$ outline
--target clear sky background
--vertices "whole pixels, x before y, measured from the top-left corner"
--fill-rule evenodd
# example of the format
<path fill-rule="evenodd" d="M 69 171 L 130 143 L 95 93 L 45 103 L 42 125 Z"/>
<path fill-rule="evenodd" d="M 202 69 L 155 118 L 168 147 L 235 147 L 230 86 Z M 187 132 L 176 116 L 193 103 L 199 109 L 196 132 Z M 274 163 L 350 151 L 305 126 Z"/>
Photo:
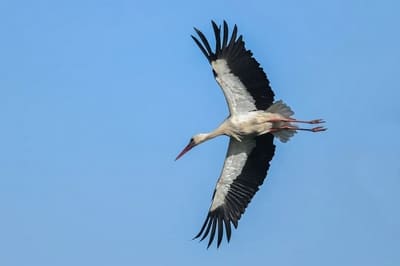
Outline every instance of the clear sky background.
<path fill-rule="evenodd" d="M 395 0 L 369 1 L 296 1 L 213 1 L 34 1 L 2 0 L 0 6 L 0 266 L 204 265 L 400 265 L 400 143 L 399 139 L 400 125 L 399 83 L 400 71 L 400 2 Z M 202 145 L 174 163 L 174 159 L 193 134 L 214 129 L 229 114 L 222 93 L 214 80 L 207 61 L 190 37 L 195 25 L 213 41 L 211 18 L 220 23 L 226 19 L 231 26 L 236 23 L 246 42 L 269 76 L 277 99 L 284 99 L 301 119 L 325 118 L 329 131 L 319 134 L 299 133 L 288 144 L 279 143 L 266 181 L 249 206 L 229 244 L 225 240 L 219 250 L 191 240 L 200 228 L 207 214 L 213 190 L 224 160 L 228 139 L 220 137 Z"/>

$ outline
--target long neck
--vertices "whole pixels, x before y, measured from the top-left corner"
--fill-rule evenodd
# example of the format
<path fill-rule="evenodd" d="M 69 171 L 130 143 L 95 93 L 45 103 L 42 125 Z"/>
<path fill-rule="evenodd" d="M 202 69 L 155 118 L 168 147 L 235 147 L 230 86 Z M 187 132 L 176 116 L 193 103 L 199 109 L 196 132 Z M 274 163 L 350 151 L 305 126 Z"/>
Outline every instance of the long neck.
<path fill-rule="evenodd" d="M 216 129 L 215 130 L 208 133 L 205 133 L 205 140 L 203 141 L 209 140 L 218 136 L 225 134 L 224 126 L 222 125 L 220 126 Z"/>

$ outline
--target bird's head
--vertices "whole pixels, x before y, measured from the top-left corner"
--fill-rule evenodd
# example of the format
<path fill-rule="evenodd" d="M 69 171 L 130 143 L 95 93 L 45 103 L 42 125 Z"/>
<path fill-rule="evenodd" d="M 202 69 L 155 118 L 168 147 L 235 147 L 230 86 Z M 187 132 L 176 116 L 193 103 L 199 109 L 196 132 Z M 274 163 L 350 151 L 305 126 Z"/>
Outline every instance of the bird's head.
<path fill-rule="evenodd" d="M 175 160 L 177 160 L 194 147 L 202 143 L 207 140 L 208 134 L 201 133 L 196 135 L 191 138 L 188 144 L 179 154 L 176 158 Z"/>

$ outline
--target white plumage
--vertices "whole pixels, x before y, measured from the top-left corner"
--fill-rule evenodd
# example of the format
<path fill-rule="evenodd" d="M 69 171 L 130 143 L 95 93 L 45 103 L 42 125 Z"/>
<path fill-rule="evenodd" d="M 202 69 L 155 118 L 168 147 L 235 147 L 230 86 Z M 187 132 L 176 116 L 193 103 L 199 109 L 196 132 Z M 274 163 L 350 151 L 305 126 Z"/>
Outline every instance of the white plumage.
<path fill-rule="evenodd" d="M 223 23 L 222 40 L 221 39 L 221 28 L 212 21 L 216 42 L 214 52 L 210 47 L 209 43 L 203 34 L 195 28 L 200 40 L 193 36 L 192 37 L 210 63 L 216 80 L 222 89 L 228 105 L 230 114 L 228 118 L 212 132 L 198 134 L 192 137 L 188 144 L 176 158 L 178 159 L 194 147 L 208 140 L 221 135 L 226 135 L 230 137 L 230 142 L 222 171 L 215 188 L 210 208 L 206 219 L 200 231 L 195 238 L 201 237 L 201 240 L 210 235 L 208 246 L 210 246 L 217 233 L 217 247 L 221 244 L 224 231 L 225 231 L 228 243 L 231 236 L 231 224 L 236 228 L 239 220 L 248 204 L 263 182 L 265 178 L 275 151 L 273 140 L 276 136 L 281 142 L 286 142 L 299 130 L 318 132 L 326 130 L 326 128 L 319 126 L 310 129 L 297 127 L 294 123 L 318 124 L 325 122 L 320 119 L 307 121 L 297 120 L 291 117 L 294 113 L 286 104 L 281 101 L 274 102 L 274 95 L 266 75 L 252 55 L 251 51 L 246 49 L 242 36 L 237 37 L 237 28 L 235 24 L 231 37 L 228 43 L 228 27 L 226 22 Z"/>

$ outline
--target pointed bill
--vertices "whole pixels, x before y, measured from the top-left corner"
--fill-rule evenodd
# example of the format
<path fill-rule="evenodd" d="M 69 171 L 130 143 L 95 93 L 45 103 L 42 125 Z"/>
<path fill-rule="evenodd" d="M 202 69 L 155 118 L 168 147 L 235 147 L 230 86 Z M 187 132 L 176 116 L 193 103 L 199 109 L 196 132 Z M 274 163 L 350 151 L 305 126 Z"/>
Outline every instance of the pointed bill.
<path fill-rule="evenodd" d="M 193 141 L 190 141 L 188 145 L 179 153 L 175 160 L 175 161 L 182 157 L 182 156 L 194 147 Z"/>

